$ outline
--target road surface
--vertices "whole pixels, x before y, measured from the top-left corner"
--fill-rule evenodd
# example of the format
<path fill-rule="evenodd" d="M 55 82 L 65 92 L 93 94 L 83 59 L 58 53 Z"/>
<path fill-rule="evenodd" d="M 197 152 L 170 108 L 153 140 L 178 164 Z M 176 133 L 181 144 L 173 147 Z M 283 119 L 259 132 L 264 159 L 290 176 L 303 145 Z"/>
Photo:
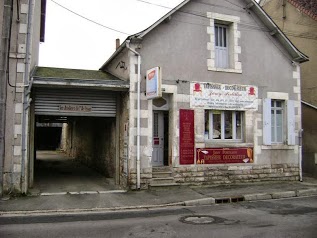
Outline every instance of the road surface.
<path fill-rule="evenodd" d="M 0 217 L 0 237 L 62 237 L 115 237 L 113 238 L 124 237 L 130 238 L 139 237 L 143 238 L 170 237 L 180 237 L 184 238 L 189 237 L 199 238 L 210 237 L 220 238 L 225 237 L 242 237 L 246 238 L 250 237 L 265 237 L 269 238 L 278 237 L 292 238 L 299 237 L 304 238 L 317 237 L 317 196 L 286 199 L 261 201 L 251 202 L 242 202 L 227 204 L 216 204 L 208 206 L 188 207 L 175 207 L 155 209 L 92 213 L 43 215 Z"/>

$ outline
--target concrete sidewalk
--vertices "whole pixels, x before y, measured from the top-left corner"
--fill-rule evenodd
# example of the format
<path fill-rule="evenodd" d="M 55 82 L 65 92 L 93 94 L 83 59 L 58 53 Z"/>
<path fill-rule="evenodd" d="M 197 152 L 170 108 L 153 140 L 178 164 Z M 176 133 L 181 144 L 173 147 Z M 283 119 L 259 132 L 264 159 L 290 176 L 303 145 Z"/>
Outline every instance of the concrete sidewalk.
<path fill-rule="evenodd" d="M 225 203 L 236 202 L 245 200 L 249 201 L 292 197 L 317 195 L 317 179 L 309 178 L 305 178 L 303 182 L 283 182 L 267 182 L 247 184 L 241 184 L 201 187 L 197 187 L 182 186 L 175 188 L 150 190 L 144 191 L 122 191 L 118 190 L 108 191 L 101 193 L 94 191 L 86 192 L 82 192 L 75 194 L 66 194 L 46 196 L 37 196 L 15 197 L 8 199 L 2 199 L 0 202 L 0 215 L 28 214 L 39 213 L 81 212 L 96 211 L 108 211 L 129 209 L 148 208 L 171 206 L 180 206 L 203 205 L 215 203 Z"/>

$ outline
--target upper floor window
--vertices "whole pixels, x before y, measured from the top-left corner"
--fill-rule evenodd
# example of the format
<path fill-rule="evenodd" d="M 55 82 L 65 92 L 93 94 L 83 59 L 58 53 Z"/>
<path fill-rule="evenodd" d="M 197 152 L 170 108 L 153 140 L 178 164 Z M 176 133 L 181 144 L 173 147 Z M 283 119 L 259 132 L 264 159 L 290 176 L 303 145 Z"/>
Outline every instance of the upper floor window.
<path fill-rule="evenodd" d="M 207 30 L 210 35 L 210 41 L 208 44 L 208 50 L 210 50 L 210 57 L 207 62 L 208 66 L 208 70 L 217 71 L 231 72 L 238 73 L 242 73 L 242 67 L 241 62 L 239 56 L 241 54 L 240 37 L 240 31 L 238 31 L 238 22 L 240 22 L 240 18 L 236 16 L 227 15 L 216 13 L 212 13 L 210 12 L 206 14 L 210 19 L 210 26 Z"/>

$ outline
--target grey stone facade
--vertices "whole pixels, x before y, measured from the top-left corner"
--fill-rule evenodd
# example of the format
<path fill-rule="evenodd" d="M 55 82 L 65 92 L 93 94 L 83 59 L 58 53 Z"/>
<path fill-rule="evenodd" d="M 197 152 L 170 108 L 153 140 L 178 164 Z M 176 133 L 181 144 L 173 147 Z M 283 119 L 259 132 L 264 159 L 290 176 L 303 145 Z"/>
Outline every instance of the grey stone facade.
<path fill-rule="evenodd" d="M 26 192 L 28 184 L 28 152 L 27 139 L 29 112 L 29 104 L 27 101 L 27 94 L 30 88 L 29 83 L 31 72 L 38 63 L 38 58 L 40 31 L 41 1 L 32 1 L 20 0 L 19 12 L 16 11 L 16 3 L 12 6 L 9 4 L 5 6 L 1 3 L 1 12 L 9 7 L 14 8 L 12 18 L 9 55 L 9 78 L 0 78 L 7 81 L 6 104 L 5 145 L 5 155 L 3 159 L 3 182 L 2 186 L 3 192 L 11 192 L 18 191 Z"/>
<path fill-rule="evenodd" d="M 172 169 L 175 182 L 181 184 L 202 185 L 226 183 L 264 181 L 273 180 L 298 180 L 300 175 L 298 133 L 301 128 L 301 117 L 300 70 L 299 63 L 307 60 L 304 56 L 301 62 L 292 59 L 294 52 L 287 51 L 286 44 L 291 45 L 268 33 L 267 17 L 259 10 L 257 3 L 251 1 L 240 0 L 235 2 L 242 10 L 237 12 L 229 2 L 219 1 L 211 1 L 206 4 L 201 4 L 196 1 L 185 1 L 179 5 L 178 10 L 155 23 L 148 29 L 129 38 L 133 42 L 129 45 L 141 55 L 141 122 L 141 171 L 140 175 L 142 188 L 147 188 L 151 183 L 153 128 L 153 111 L 158 110 L 153 104 L 153 100 L 147 100 L 145 94 L 145 78 L 147 70 L 157 66 L 162 68 L 162 85 L 163 95 L 169 98 L 168 108 L 163 110 L 168 113 L 168 166 Z M 208 140 L 204 138 L 205 126 L 204 108 L 197 108 L 191 107 L 191 82 L 243 85 L 253 85 L 258 88 L 257 110 L 244 110 L 244 136 L 242 141 L 235 142 Z M 194 117 L 195 149 L 200 148 L 236 148 L 249 147 L 253 149 L 253 162 L 246 164 L 210 164 L 200 165 L 195 162 L 191 165 L 180 165 L 180 144 L 179 109 L 189 109 L 194 110 Z M 126 48 L 124 42 L 116 54 L 103 65 L 103 69 L 123 78 L 130 80 L 129 117 L 129 186 L 134 189 L 136 185 L 136 140 L 137 92 L 136 88 L 137 76 L 136 68 L 137 56 Z M 264 141 L 263 114 L 264 108 L 263 104 L 265 99 L 288 101 L 294 102 L 294 143 L 285 139 L 284 143 L 266 145 Z M 229 30 L 231 47 L 229 69 L 215 68 L 214 24 L 230 22 Z M 122 60 L 129 61 L 129 76 L 121 70 L 116 70 L 113 66 Z M 201 12 L 201 17 L 193 16 L 192 12 Z M 249 2 L 251 9 L 243 10 Z"/>

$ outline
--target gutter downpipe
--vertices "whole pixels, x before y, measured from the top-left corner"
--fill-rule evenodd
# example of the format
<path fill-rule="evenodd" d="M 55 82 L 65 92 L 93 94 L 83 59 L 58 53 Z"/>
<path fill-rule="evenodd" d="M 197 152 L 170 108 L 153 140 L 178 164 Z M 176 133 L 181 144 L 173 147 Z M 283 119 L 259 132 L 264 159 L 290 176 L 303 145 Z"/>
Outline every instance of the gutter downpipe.
<path fill-rule="evenodd" d="M 303 129 L 300 129 L 298 133 L 299 143 L 299 153 L 298 151 L 299 155 L 299 181 L 301 182 L 303 181 L 302 168 L 302 147 Z"/>
<path fill-rule="evenodd" d="M 299 172 L 299 181 L 302 182 L 303 180 L 302 163 L 302 153 L 303 135 L 302 118 L 302 108 L 301 99 L 301 95 L 300 93 L 299 105 L 300 115 L 301 115 L 300 119 L 298 135 L 298 154 Z M 300 66 L 298 62 L 296 65 L 296 71 L 298 72 L 300 83 L 300 88 L 301 86 L 301 75 Z"/>
<path fill-rule="evenodd" d="M 27 182 L 26 173 L 25 169 L 26 170 L 27 145 L 27 141 L 28 119 L 28 110 L 30 103 L 30 88 L 28 91 L 26 87 L 24 88 L 23 103 L 22 128 L 22 146 L 21 144 L 22 150 L 21 175 L 21 187 L 22 193 L 26 193 L 27 191 Z M 28 9 L 28 19 L 27 28 L 26 45 L 25 66 L 24 81 L 24 85 L 26 85 L 30 86 L 29 84 L 29 80 L 30 72 L 29 74 L 30 63 L 29 59 L 30 57 L 31 39 L 31 35 L 33 16 L 34 0 L 29 0 Z"/>
<path fill-rule="evenodd" d="M 137 86 L 137 159 L 136 163 L 137 169 L 137 185 L 136 189 L 139 190 L 140 188 L 140 80 L 141 76 L 140 69 L 141 59 L 141 55 L 129 46 L 130 42 L 130 40 L 127 40 L 126 43 L 126 47 L 138 57 L 138 67 Z"/>

